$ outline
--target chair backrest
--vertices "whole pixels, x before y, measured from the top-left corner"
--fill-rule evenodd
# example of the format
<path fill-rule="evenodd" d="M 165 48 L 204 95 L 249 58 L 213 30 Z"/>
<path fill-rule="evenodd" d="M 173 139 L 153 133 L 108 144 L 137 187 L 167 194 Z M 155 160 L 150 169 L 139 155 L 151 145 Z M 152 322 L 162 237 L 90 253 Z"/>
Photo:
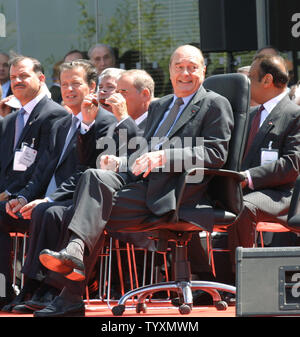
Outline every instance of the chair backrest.
<path fill-rule="evenodd" d="M 210 76 L 204 82 L 204 87 L 226 97 L 231 104 L 234 116 L 234 126 L 229 147 L 228 158 L 224 168 L 235 171 L 240 171 L 247 134 L 250 103 L 250 81 L 247 76 L 237 73 L 229 73 Z M 209 193 L 216 202 L 236 214 L 240 213 L 243 203 L 243 197 L 241 187 L 232 178 L 216 177 L 211 181 L 209 188 Z"/>

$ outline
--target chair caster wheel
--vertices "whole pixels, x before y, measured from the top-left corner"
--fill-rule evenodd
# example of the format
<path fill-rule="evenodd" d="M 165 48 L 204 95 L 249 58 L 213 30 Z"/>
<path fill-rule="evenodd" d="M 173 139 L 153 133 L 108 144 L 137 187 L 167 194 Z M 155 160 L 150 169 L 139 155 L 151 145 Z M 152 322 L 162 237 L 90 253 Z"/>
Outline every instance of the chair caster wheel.
<path fill-rule="evenodd" d="M 116 305 L 118 306 L 114 306 L 112 309 L 112 312 L 114 316 L 122 316 L 123 312 L 124 314 L 125 309 L 125 305 Z"/>
<path fill-rule="evenodd" d="M 228 306 L 227 302 L 223 301 L 219 301 L 213 304 L 215 305 L 215 306 L 218 311 L 222 311 L 227 310 Z"/>
<path fill-rule="evenodd" d="M 147 309 L 147 305 L 144 303 L 137 303 L 136 308 L 136 313 L 140 313 L 141 312 L 146 313 Z"/>
<path fill-rule="evenodd" d="M 179 306 L 179 310 L 180 314 L 185 315 L 190 314 L 192 310 L 192 309 L 191 305 L 185 304 L 183 304 Z"/>

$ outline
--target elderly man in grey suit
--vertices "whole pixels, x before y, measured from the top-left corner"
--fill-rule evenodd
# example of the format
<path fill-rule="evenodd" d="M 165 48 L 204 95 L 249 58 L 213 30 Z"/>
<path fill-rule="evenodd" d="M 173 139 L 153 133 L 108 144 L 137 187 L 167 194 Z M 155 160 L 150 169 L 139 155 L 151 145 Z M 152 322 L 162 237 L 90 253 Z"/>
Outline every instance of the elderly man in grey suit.
<path fill-rule="evenodd" d="M 46 250 L 41 252 L 40 259 L 43 264 L 50 269 L 63 274 L 70 279 L 79 281 L 85 278 L 84 266 L 89 267 L 88 258 L 92 255 L 106 225 L 108 230 L 113 231 L 128 229 L 142 222 L 150 215 L 164 216 L 167 222 L 173 220 L 176 203 L 176 187 L 183 169 L 188 169 L 192 162 L 199 161 L 206 167 L 220 168 L 225 163 L 233 124 L 233 114 L 228 100 L 214 92 L 206 91 L 202 85 L 206 69 L 201 51 L 193 46 L 185 45 L 177 48 L 171 57 L 169 69 L 174 94 L 152 102 L 149 108 L 144 138 L 149 146 L 147 151 L 135 159 L 127 172 L 117 172 L 106 170 L 104 164 L 101 170 L 87 170 L 81 177 L 74 196 L 74 210 L 68 226 L 71 236 L 66 248 L 58 252 Z M 198 223 L 196 212 L 205 213 L 205 208 L 211 207 L 205 191 L 210 178 L 205 176 L 200 183 L 188 183 L 181 207 L 180 218 Z M 71 313 L 84 314 L 84 306 L 79 293 L 71 293 L 66 287 L 59 296 L 47 307 L 42 310 L 35 312 L 34 316 L 65 316 Z M 161 145 L 160 141 L 168 139 L 184 143 L 186 136 L 190 142 L 188 146 L 169 148 Z M 202 216 L 200 228 L 212 230 L 213 218 Z M 171 169 L 167 172 L 157 172 L 156 169 L 165 165 Z M 152 148 L 151 139 L 155 136 L 159 141 L 156 148 Z M 120 160 L 116 159 L 114 169 L 121 171 Z M 195 212 L 190 212 L 190 207 L 194 207 Z M 156 228 L 153 223 L 148 229 Z M 181 164 L 181 172 L 176 172 Z"/>
<path fill-rule="evenodd" d="M 231 250 L 233 269 L 235 265 L 235 250 L 237 246 L 252 247 L 255 241 L 255 231 L 256 223 L 260 221 L 278 222 L 285 224 L 293 190 L 294 183 L 299 173 L 300 165 L 300 107 L 290 100 L 287 90 L 288 74 L 284 60 L 280 56 L 268 55 L 259 55 L 254 58 L 249 75 L 251 82 L 251 92 L 252 98 L 261 105 L 252 111 L 250 117 L 248 142 L 245 151 L 242 166 L 246 179 L 243 183 L 244 199 L 244 209 L 238 220 L 229 229 L 229 246 Z"/>

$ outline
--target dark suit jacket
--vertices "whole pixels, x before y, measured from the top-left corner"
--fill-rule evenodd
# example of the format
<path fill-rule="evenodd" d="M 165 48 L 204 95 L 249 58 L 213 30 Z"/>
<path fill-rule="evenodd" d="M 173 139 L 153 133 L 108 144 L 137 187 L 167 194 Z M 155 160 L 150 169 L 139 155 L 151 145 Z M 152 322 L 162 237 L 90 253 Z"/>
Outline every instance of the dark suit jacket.
<path fill-rule="evenodd" d="M 292 194 L 294 183 L 300 171 L 300 107 L 290 100 L 287 94 L 274 108 L 263 123 L 258 132 L 247 155 L 243 160 L 242 165 L 243 170 L 249 169 L 255 191 L 260 191 L 269 195 L 278 204 L 278 208 L 287 213 L 289 205 L 289 201 Z M 279 150 L 279 158 L 275 161 L 262 166 L 260 165 L 261 155 L 261 148 L 268 148 L 270 140 L 272 143 L 272 148 Z M 249 125 L 251 125 L 251 121 L 257 109 L 255 109 L 251 114 Z M 251 189 L 246 189 L 245 194 L 253 192 Z M 264 207 L 268 205 L 260 205 Z"/>
<path fill-rule="evenodd" d="M 58 186 L 71 175 L 74 171 L 78 162 L 76 147 L 76 133 L 72 138 L 60 162 L 59 161 L 72 120 L 71 114 L 68 115 L 59 120 L 54 124 L 50 134 L 48 147 L 41 158 L 29 182 L 18 194 L 24 196 L 27 200 L 29 202 L 35 199 L 44 197 L 46 191 L 53 174 L 55 174 L 56 185 Z"/>
<path fill-rule="evenodd" d="M 64 179 L 60 184 L 57 184 L 58 189 L 49 196 L 52 200 L 56 201 L 60 201 L 68 199 L 72 199 L 77 183 L 82 173 L 89 167 L 95 167 L 96 163 L 95 148 L 96 140 L 100 138 L 105 137 L 110 129 L 110 127 L 116 123 L 116 119 L 113 114 L 105 110 L 101 110 L 98 114 L 96 118 L 95 123 L 91 129 L 87 134 L 83 135 L 79 132 L 75 135 L 76 145 L 74 141 L 73 154 L 76 158 L 76 162 L 70 163 L 68 159 L 68 162 L 72 167 L 69 172 L 68 177 Z M 80 158 L 84 158 L 84 152 L 87 158 L 81 161 Z"/>
<path fill-rule="evenodd" d="M 96 168 L 97 158 L 105 151 L 106 151 L 117 156 L 119 156 L 120 147 L 122 147 L 132 138 L 138 135 L 142 135 L 144 129 L 138 128 L 134 120 L 130 116 L 121 123 L 116 122 L 111 125 L 105 137 L 97 132 L 97 129 L 93 126 L 90 131 L 83 135 L 81 134 L 78 135 L 78 152 L 80 164 L 87 167 Z M 112 143 L 116 146 L 111 151 L 107 151 L 110 150 L 103 145 L 110 145 Z M 107 111 L 103 109 L 99 112 Z M 125 135 L 121 132 L 125 130 Z"/>
<path fill-rule="evenodd" d="M 166 149 L 167 160 L 170 165 L 170 172 L 151 172 L 148 177 L 146 200 L 147 207 L 157 216 L 161 216 L 166 214 L 170 214 L 170 220 L 174 220 L 178 193 L 177 189 L 179 178 L 182 174 L 182 172 L 189 169 L 196 159 L 203 160 L 204 167 L 213 168 L 221 168 L 226 161 L 229 142 L 233 125 L 233 115 L 230 103 L 226 98 L 204 88 L 200 87 L 189 103 L 185 108 L 169 135 L 170 142 L 175 139 L 179 140 L 179 145 L 184 143 L 184 138 L 187 136 L 190 142 L 188 146 L 182 146 L 172 149 Z M 183 202 L 184 206 L 189 206 L 186 212 L 182 206 L 180 213 L 180 218 L 199 224 L 199 215 L 196 208 L 200 205 L 206 202 L 206 187 L 211 178 L 206 176 L 201 183 L 187 183 L 183 198 Z M 173 95 L 168 95 L 152 103 L 149 109 L 146 127 L 144 137 L 149 141 L 153 135 L 166 110 L 167 110 L 173 99 Z M 205 218 L 201 217 L 201 226 L 210 230 L 213 223 L 211 216 Z M 197 137 L 203 137 L 204 142 L 203 146 L 197 142 Z M 175 168 L 182 167 L 181 172 L 176 172 Z"/>
<path fill-rule="evenodd" d="M 16 148 L 20 148 L 21 143 L 25 142 L 30 145 L 34 139 L 34 147 L 38 152 L 35 162 L 25 171 L 13 171 L 14 148 L 15 121 L 18 112 L 14 112 L 4 118 L 1 123 L 0 128 L 0 151 L 1 155 L 0 166 L 0 191 L 8 190 L 12 194 L 16 193 L 27 184 L 36 166 L 46 149 L 49 143 L 49 137 L 50 131 L 55 121 L 67 115 L 67 113 L 65 109 L 50 99 L 45 96 L 41 100 L 35 107 L 31 113 L 29 118 L 22 132 Z"/>

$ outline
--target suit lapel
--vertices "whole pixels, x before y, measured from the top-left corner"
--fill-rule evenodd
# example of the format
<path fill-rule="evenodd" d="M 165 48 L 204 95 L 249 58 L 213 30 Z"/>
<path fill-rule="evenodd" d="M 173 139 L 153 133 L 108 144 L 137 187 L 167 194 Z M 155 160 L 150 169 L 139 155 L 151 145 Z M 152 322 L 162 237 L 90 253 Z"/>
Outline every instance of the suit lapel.
<path fill-rule="evenodd" d="M 8 161 L 2 161 L 6 163 L 5 171 L 7 169 L 14 157 L 14 146 L 15 130 L 16 120 L 18 112 L 16 111 L 12 113 L 15 114 L 14 118 L 12 118 L 9 122 L 8 129 L 9 127 L 9 143 L 7 149 L 10 150 L 5 153 L 7 157 Z M 4 154 L 0 154 L 3 156 L 4 156 Z"/>
<path fill-rule="evenodd" d="M 68 133 L 69 130 L 71 126 L 72 120 L 71 116 L 68 116 L 61 127 L 61 130 L 59 130 L 58 138 L 58 143 L 61 149 L 63 149 Z M 62 164 L 67 157 L 71 150 L 72 150 L 74 142 L 74 138 L 77 137 L 77 132 L 75 132 L 70 141 L 61 159 L 58 163 L 57 168 Z"/>
<path fill-rule="evenodd" d="M 16 128 L 16 120 L 18 113 L 18 111 L 16 111 L 12 114 L 14 114 L 14 118 L 11 119 L 10 124 L 11 124 L 9 128 L 10 130 L 11 137 L 9 137 L 9 143 L 8 148 L 11 149 L 10 153 L 13 153 L 14 151 L 14 143 Z"/>
<path fill-rule="evenodd" d="M 152 111 L 151 118 L 153 115 L 153 118 L 152 118 L 149 130 L 145 133 L 145 137 L 147 140 L 148 141 L 153 135 L 164 115 L 164 114 L 168 108 L 172 101 L 173 97 L 174 96 L 169 96 L 162 102 L 158 102 L 160 103 L 156 105 L 154 110 Z"/>
<path fill-rule="evenodd" d="M 202 85 L 187 105 L 177 121 L 174 126 L 169 135 L 169 139 L 171 137 L 191 119 L 201 109 L 201 105 L 196 105 L 203 97 L 207 92 Z M 170 105 L 173 99 L 173 96 L 167 96 L 166 100 L 157 105 L 155 109 L 151 114 L 156 117 L 151 123 L 151 127 L 145 135 L 145 138 L 148 140 L 152 137 L 160 122 L 164 115 L 164 114 Z"/>
<path fill-rule="evenodd" d="M 244 164 L 245 164 L 249 163 L 252 159 L 254 155 L 255 157 L 257 152 L 262 146 L 262 144 L 265 138 L 274 127 L 274 126 L 281 117 L 282 115 L 281 111 L 282 105 L 286 105 L 286 97 L 284 97 L 274 108 L 269 114 L 264 121 L 259 130 L 253 141 L 252 145 L 249 150 L 247 156 L 245 157 Z M 255 110 L 252 117 L 252 119 L 255 113 L 257 111 Z M 250 123 L 248 124 L 251 124 L 251 120 Z"/>
<path fill-rule="evenodd" d="M 172 129 L 169 135 L 169 139 L 171 137 L 181 128 L 201 109 L 201 105 L 196 105 L 203 97 L 206 93 L 206 90 L 201 86 L 200 88 L 191 100 L 187 105 Z"/>

